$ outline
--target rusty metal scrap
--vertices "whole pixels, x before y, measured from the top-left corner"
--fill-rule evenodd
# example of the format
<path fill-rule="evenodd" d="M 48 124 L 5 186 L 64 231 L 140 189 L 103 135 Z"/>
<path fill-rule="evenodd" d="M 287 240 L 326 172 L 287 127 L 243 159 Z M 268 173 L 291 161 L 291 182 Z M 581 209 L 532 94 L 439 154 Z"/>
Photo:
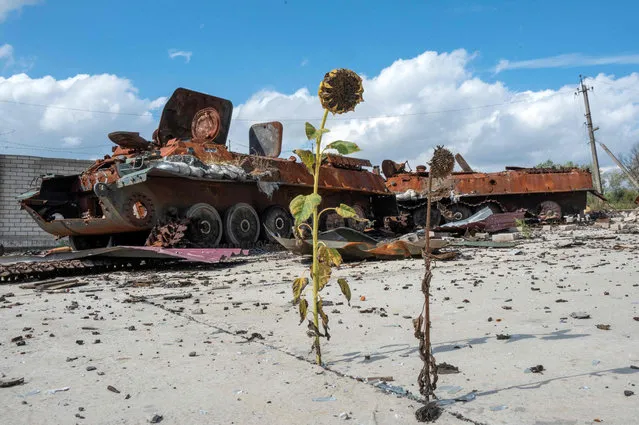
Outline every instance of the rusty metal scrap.
<path fill-rule="evenodd" d="M 42 278 L 61 275 L 95 273 L 107 270 L 126 268 L 149 267 L 153 265 L 155 261 L 160 261 L 165 263 L 173 261 L 184 261 L 206 263 L 216 263 L 230 259 L 236 256 L 243 256 L 248 255 L 248 251 L 237 248 L 223 248 L 208 249 L 186 248 L 167 248 L 147 246 L 128 247 L 124 246 L 119 246 L 71 252 L 59 252 L 46 255 L 16 256 L 5 256 L 0 258 L 0 283 L 8 283 L 27 279 Z"/>
<path fill-rule="evenodd" d="M 444 179 L 434 179 L 431 197 L 436 203 L 436 207 L 431 213 L 430 221 L 436 226 L 443 220 L 448 223 L 466 219 L 483 208 L 488 206 L 495 213 L 510 213 L 523 210 L 530 214 L 547 216 L 550 211 L 558 220 L 567 215 L 583 213 L 586 207 L 587 193 L 602 196 L 593 189 L 590 171 L 575 168 L 553 169 L 541 169 L 517 167 L 506 167 L 505 171 L 488 173 L 473 172 L 459 155 L 458 161 L 466 171 L 456 172 Z M 387 188 L 395 194 L 400 213 L 406 213 L 412 217 L 414 225 L 423 227 L 426 220 L 426 208 L 428 172 L 425 166 L 418 166 L 415 172 L 406 172 L 406 163 L 399 164 L 386 159 L 383 164 Z M 494 217 L 488 222 L 494 229 L 507 224 L 490 223 L 500 217 Z M 389 228 L 398 223 L 390 221 Z M 509 222 L 511 218 L 504 216 L 503 219 Z"/>
<path fill-rule="evenodd" d="M 183 247 L 187 245 L 186 234 L 188 227 L 189 219 L 174 219 L 162 224 L 159 224 L 153 227 L 145 243 L 145 246 L 164 247 Z"/>
<path fill-rule="evenodd" d="M 517 226 L 517 220 L 523 220 L 526 214 L 525 210 L 506 213 L 493 213 L 490 209 L 486 207 L 467 219 L 455 222 L 448 223 L 444 225 L 436 227 L 432 230 L 447 232 L 462 232 L 468 230 L 480 231 L 489 233 L 493 233 L 512 228 Z"/>
<path fill-rule="evenodd" d="M 378 240 L 358 231 L 347 228 L 340 228 L 320 233 L 319 240 L 328 247 L 336 249 L 345 261 L 361 260 L 368 259 L 394 260 L 421 256 L 425 245 L 424 239 L 414 234 L 405 235 L 399 238 L 388 240 Z M 298 255 L 312 255 L 312 241 L 305 239 L 292 239 L 273 237 L 288 250 Z M 431 239 L 431 249 L 436 250 L 447 246 L 449 242 L 439 239 Z M 441 258 L 449 258 L 445 256 Z"/>
<path fill-rule="evenodd" d="M 454 173 L 449 180 L 434 183 L 435 190 L 439 187 L 452 186 L 456 196 L 462 197 L 469 196 L 486 196 L 539 193 L 582 191 L 593 191 L 591 176 L 589 172 L 580 169 L 560 170 L 542 170 L 522 168 L 493 173 L 468 173 L 464 172 Z M 394 175 L 387 179 L 387 185 L 392 192 L 401 193 L 411 189 L 422 195 L 426 190 L 426 180 L 418 178 L 413 174 L 402 173 Z"/>

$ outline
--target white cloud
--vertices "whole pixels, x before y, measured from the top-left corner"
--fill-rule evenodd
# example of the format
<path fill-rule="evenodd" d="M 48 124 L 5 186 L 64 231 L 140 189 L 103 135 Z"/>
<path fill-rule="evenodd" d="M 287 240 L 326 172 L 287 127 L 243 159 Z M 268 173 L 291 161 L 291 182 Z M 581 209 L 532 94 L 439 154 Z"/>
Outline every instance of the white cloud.
<path fill-rule="evenodd" d="M 110 153 L 112 144 L 107 137 L 108 132 L 121 130 L 138 131 L 148 139 L 157 125 L 158 109 L 162 107 L 167 98 L 150 100 L 139 97 L 137 90 L 129 80 L 108 74 L 94 75 L 79 75 L 59 81 L 52 77 L 32 78 L 25 74 L 17 74 L 7 78 L 0 77 L 0 114 L 2 127 L 13 132 L 0 137 L 0 153 L 6 153 L 83 158 L 101 156 Z"/>
<path fill-rule="evenodd" d="M 504 59 L 500 60 L 495 69 L 496 73 L 508 70 L 521 69 L 561 68 L 568 68 L 585 66 L 608 65 L 635 65 L 639 64 L 639 54 L 607 56 L 590 56 L 579 54 L 564 54 L 550 57 L 518 61 L 511 61 Z"/>
<path fill-rule="evenodd" d="M 0 46 L 0 60 L 11 61 L 13 61 L 13 49 L 12 45 L 8 44 L 3 44 L 5 45 Z"/>
<path fill-rule="evenodd" d="M 78 146 L 82 143 L 82 139 L 80 137 L 72 136 L 66 136 L 62 138 L 62 139 L 64 146 Z"/>
<path fill-rule="evenodd" d="M 307 66 L 309 62 L 310 61 L 306 58 L 305 58 L 301 61 L 300 66 L 302 67 Z"/>
<path fill-rule="evenodd" d="M 174 49 L 170 49 L 168 52 L 169 58 L 174 59 L 178 57 L 182 57 L 185 59 L 185 63 L 189 63 L 191 59 L 192 53 L 191 51 L 182 51 Z"/>
<path fill-rule="evenodd" d="M 34 5 L 40 2 L 42 0 L 0 0 L 0 22 L 2 22 L 6 19 L 10 12 L 17 10 L 19 11 L 22 7 L 30 5 Z"/>
<path fill-rule="evenodd" d="M 32 57 L 30 58 L 18 57 L 17 59 L 14 55 L 14 49 L 12 45 L 8 44 L 3 44 L 5 45 L 0 46 L 0 63 L 2 63 L 2 68 L 5 72 L 8 70 L 15 72 L 25 72 L 32 68 L 36 59 Z"/>
<path fill-rule="evenodd" d="M 3 68 L 6 69 L 14 65 L 15 61 L 14 56 L 14 50 L 12 45 L 8 44 L 3 44 L 5 45 L 0 46 L 0 61 L 4 62 Z"/>
<path fill-rule="evenodd" d="M 364 102 L 352 113 L 329 117 L 327 142 L 338 139 L 350 140 L 359 144 L 363 151 L 356 156 L 370 159 L 375 165 L 388 158 L 397 161 L 408 160 L 412 167 L 427 162 L 434 146 L 442 144 L 463 155 L 472 167 L 482 170 L 502 170 L 507 165 L 532 166 L 549 159 L 558 162 L 570 161 L 584 163 L 590 162 L 590 151 L 584 125 L 583 98 L 573 95 L 577 84 L 573 82 L 557 90 L 515 92 L 501 82 L 486 82 L 472 73 L 474 55 L 462 50 L 447 53 L 426 52 L 414 58 L 398 60 L 384 68 L 378 75 L 364 77 Z M 2 127 L 15 133 L 0 135 L 0 153 L 25 153 L 35 155 L 78 157 L 100 157 L 111 152 L 106 133 L 119 130 L 139 131 L 147 139 L 156 127 L 165 98 L 147 99 L 140 96 L 131 81 L 112 75 L 81 75 L 61 80 L 51 77 L 31 78 L 24 73 L 0 79 L 0 114 Z M 234 149 L 248 152 L 248 129 L 252 123 L 281 118 L 284 125 L 284 157 L 291 155 L 290 150 L 308 146 L 304 131 L 304 120 L 318 125 L 323 114 L 315 93 L 318 81 L 310 81 L 307 88 L 301 88 L 291 93 L 260 90 L 242 104 L 235 98 L 234 119 L 230 133 Z M 600 74 L 586 82 L 596 88 L 591 94 L 591 106 L 595 125 L 601 127 L 596 136 L 615 153 L 627 152 L 639 138 L 639 72 L 621 77 Z M 613 166 L 611 160 L 600 150 L 601 167 Z M 64 144 L 64 137 L 78 137 L 81 143 L 74 146 Z M 54 105 L 47 108 L 2 102 L 4 100 L 29 104 Z M 82 110 L 120 112 L 116 114 L 88 112 Z M 39 150 L 24 148 L 24 144 L 36 146 Z"/>
<path fill-rule="evenodd" d="M 557 90 L 514 92 L 501 82 L 487 83 L 471 73 L 473 55 L 462 49 L 447 53 L 426 52 L 414 58 L 398 60 L 383 70 L 376 76 L 364 78 L 364 102 L 352 113 L 329 118 L 327 125 L 331 130 L 326 140 L 344 139 L 357 142 L 363 150 L 359 155 L 378 163 L 387 158 L 399 161 L 408 160 L 412 166 L 425 163 L 435 145 L 444 144 L 463 155 L 472 166 L 486 170 L 498 170 L 507 165 L 533 166 L 550 158 L 556 162 L 567 161 L 586 163 L 590 161 L 590 152 L 583 124 L 583 99 L 574 95 L 576 84 L 572 83 Z M 639 140 L 639 74 L 634 73 L 622 78 L 600 75 L 586 82 L 597 87 L 591 95 L 591 105 L 595 125 L 600 126 L 597 136 L 615 152 L 623 152 Z M 304 120 L 310 118 L 318 125 L 322 113 L 316 97 L 305 88 L 290 95 L 269 91 L 256 93 L 245 103 L 236 107 L 234 115 L 240 119 L 294 118 L 300 121 L 284 121 L 284 151 L 307 145 L 303 129 Z M 246 141 L 250 122 L 235 120 L 229 136 L 236 142 Z M 601 166 L 609 166 L 611 162 L 602 151 L 600 158 Z"/>

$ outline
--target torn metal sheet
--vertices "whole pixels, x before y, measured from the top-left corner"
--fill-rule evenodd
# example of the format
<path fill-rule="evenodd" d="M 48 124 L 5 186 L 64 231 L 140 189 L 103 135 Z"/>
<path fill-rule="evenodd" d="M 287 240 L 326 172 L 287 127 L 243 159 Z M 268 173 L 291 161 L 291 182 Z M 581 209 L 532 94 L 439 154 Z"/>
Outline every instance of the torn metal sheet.
<path fill-rule="evenodd" d="M 234 256 L 241 256 L 248 255 L 248 250 L 244 250 L 237 248 L 222 249 L 222 248 L 207 249 L 189 248 L 167 248 L 147 246 L 134 247 L 130 246 L 118 246 L 114 247 L 100 248 L 79 251 L 65 252 L 55 252 L 48 255 L 8 256 L 0 257 L 0 265 L 5 265 L 23 263 L 38 263 L 64 261 L 97 258 L 124 258 L 147 259 L 178 259 L 196 262 L 215 263 L 228 259 Z"/>
<path fill-rule="evenodd" d="M 337 249 L 344 260 L 384 259 L 388 260 L 399 259 L 421 256 L 425 243 L 424 239 L 403 237 L 393 240 L 379 241 L 365 234 L 349 228 L 342 228 L 320 233 L 319 238 L 327 247 Z M 293 253 L 299 255 L 312 255 L 312 240 L 288 239 L 272 235 L 280 244 Z M 431 239 L 431 250 L 442 248 L 448 245 L 448 242 L 440 239 Z"/>
<path fill-rule="evenodd" d="M 441 226 L 434 228 L 435 231 L 454 232 L 462 232 L 468 230 L 484 231 L 489 233 L 493 233 L 511 228 L 517 226 L 517 220 L 523 220 L 525 216 L 525 211 L 519 211 L 504 213 L 493 213 L 490 208 L 486 207 L 466 219 L 445 224 Z"/>
<path fill-rule="evenodd" d="M 457 228 L 464 228 L 471 224 L 480 222 L 484 220 L 493 215 L 493 211 L 490 208 L 486 207 L 466 219 L 453 222 L 449 223 L 439 226 L 438 230 Z"/>

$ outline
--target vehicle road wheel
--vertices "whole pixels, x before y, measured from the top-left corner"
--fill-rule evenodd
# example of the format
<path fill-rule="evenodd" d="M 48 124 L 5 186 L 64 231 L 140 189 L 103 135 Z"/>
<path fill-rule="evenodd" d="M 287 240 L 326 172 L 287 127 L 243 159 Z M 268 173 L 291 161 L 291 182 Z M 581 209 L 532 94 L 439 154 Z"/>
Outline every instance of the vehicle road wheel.
<path fill-rule="evenodd" d="M 212 248 L 218 246 L 222 236 L 223 230 L 221 217 L 215 208 L 208 204 L 204 203 L 198 203 L 189 208 L 185 215 L 190 220 L 186 234 L 189 241 L 193 244 L 200 247 L 207 247 Z"/>
<path fill-rule="evenodd" d="M 503 213 L 502 207 L 497 203 L 495 202 L 487 202 L 481 205 L 476 209 L 476 213 L 477 212 L 481 210 L 486 207 L 487 207 L 491 210 L 493 214 L 498 214 Z"/>
<path fill-rule="evenodd" d="M 362 232 L 367 228 L 367 221 L 360 221 L 353 219 L 346 219 L 346 226 L 355 230 Z M 359 218 L 363 219 L 367 219 L 366 213 L 364 208 L 360 205 L 355 205 L 353 208 Z"/>
<path fill-rule="evenodd" d="M 561 206 L 557 203 L 553 201 L 543 201 L 538 207 L 538 215 L 545 217 L 545 219 L 561 220 L 562 216 L 562 211 Z"/>
<path fill-rule="evenodd" d="M 426 223 L 427 207 L 425 206 L 417 209 L 412 212 L 413 222 L 415 227 L 424 228 L 426 227 Z M 437 227 L 439 225 L 441 218 L 441 214 L 434 203 L 431 207 L 431 220 L 430 224 L 431 228 Z"/>
<path fill-rule="evenodd" d="M 260 233 L 260 222 L 258 214 L 253 207 L 245 203 L 239 203 L 228 209 L 225 214 L 224 225 L 224 229 L 226 241 L 234 246 L 245 247 L 253 244 L 258 240 Z"/>
<path fill-rule="evenodd" d="M 466 219 L 472 215 L 471 209 L 466 206 L 459 204 L 452 204 L 446 208 L 452 213 L 452 217 L 450 219 L 444 218 L 448 222 L 454 222 Z"/>
<path fill-rule="evenodd" d="M 319 231 L 327 231 L 336 229 L 342 227 L 346 227 L 346 220 L 334 211 L 329 211 L 325 213 L 320 217 L 320 222 Z"/>
<path fill-rule="evenodd" d="M 292 227 L 293 225 L 293 219 L 290 213 L 284 208 L 278 205 L 274 205 L 267 208 L 262 214 L 262 222 L 265 227 L 277 236 L 284 238 L 291 238 L 293 233 Z M 276 242 L 269 233 L 265 231 L 266 239 Z"/>
<path fill-rule="evenodd" d="M 111 246 L 111 235 L 76 235 L 72 236 L 69 236 L 69 240 L 71 248 L 75 251 L 91 249 L 99 248 L 103 248 Z"/>

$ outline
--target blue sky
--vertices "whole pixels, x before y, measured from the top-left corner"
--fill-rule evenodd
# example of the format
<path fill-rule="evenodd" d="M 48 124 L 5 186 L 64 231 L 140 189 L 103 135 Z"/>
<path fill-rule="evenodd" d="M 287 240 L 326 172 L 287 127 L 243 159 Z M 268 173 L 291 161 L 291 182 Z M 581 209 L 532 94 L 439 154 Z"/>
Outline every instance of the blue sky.
<path fill-rule="evenodd" d="M 349 67 L 372 77 L 396 59 L 413 57 L 426 50 L 449 51 L 460 48 L 479 53 L 471 68 L 485 81 L 495 81 L 494 68 L 500 59 L 516 61 L 576 53 L 598 57 L 637 53 L 639 3 L 630 1 L 609 2 L 595 1 L 370 1 L 334 1 L 314 2 L 297 0 L 267 1 L 205 1 L 183 2 L 161 0 L 47 1 L 12 14 L 0 28 L 1 37 L 21 55 L 36 58 L 29 73 L 33 77 L 50 75 L 60 79 L 80 73 L 111 73 L 131 79 L 139 89 L 142 96 L 152 98 L 170 94 L 173 88 L 183 85 L 230 98 L 235 103 L 242 102 L 259 89 L 272 88 L 285 93 L 306 86 L 314 86 L 323 73 L 334 67 Z M 576 80 L 579 73 L 593 72 L 595 67 L 583 66 L 578 68 L 526 69 L 500 73 L 499 79 L 515 90 L 554 88 Z M 595 70 L 624 74 L 638 69 L 636 65 L 599 65 Z M 192 52 L 191 60 L 186 64 L 183 57 L 169 60 L 168 48 Z"/>
<path fill-rule="evenodd" d="M 636 21 L 639 3 L 627 1 L 605 2 L 591 0 L 575 1 L 333 1 L 315 2 L 295 0 L 259 1 L 157 1 L 0 0 L 0 152 L 96 159 L 111 151 L 106 133 L 117 130 L 139 131 L 148 138 L 155 128 L 164 99 L 177 87 L 186 87 L 232 100 L 236 118 L 252 119 L 276 118 L 283 119 L 285 151 L 305 144 L 301 120 L 321 114 L 315 91 L 325 72 L 337 67 L 350 68 L 364 76 L 365 103 L 343 121 L 331 123 L 331 135 L 360 142 L 364 155 L 376 163 L 386 158 L 425 162 L 434 144 L 444 144 L 465 155 L 472 166 L 488 169 L 503 169 L 503 165 L 533 165 L 544 160 L 590 162 L 581 99 L 573 95 L 581 74 L 591 77 L 587 83 L 595 87 L 591 100 L 598 137 L 617 153 L 627 152 L 639 139 L 639 36 Z M 251 121 L 233 120 L 230 136 L 241 148 Z M 601 153 L 603 167 L 610 167 L 612 162 Z"/>

